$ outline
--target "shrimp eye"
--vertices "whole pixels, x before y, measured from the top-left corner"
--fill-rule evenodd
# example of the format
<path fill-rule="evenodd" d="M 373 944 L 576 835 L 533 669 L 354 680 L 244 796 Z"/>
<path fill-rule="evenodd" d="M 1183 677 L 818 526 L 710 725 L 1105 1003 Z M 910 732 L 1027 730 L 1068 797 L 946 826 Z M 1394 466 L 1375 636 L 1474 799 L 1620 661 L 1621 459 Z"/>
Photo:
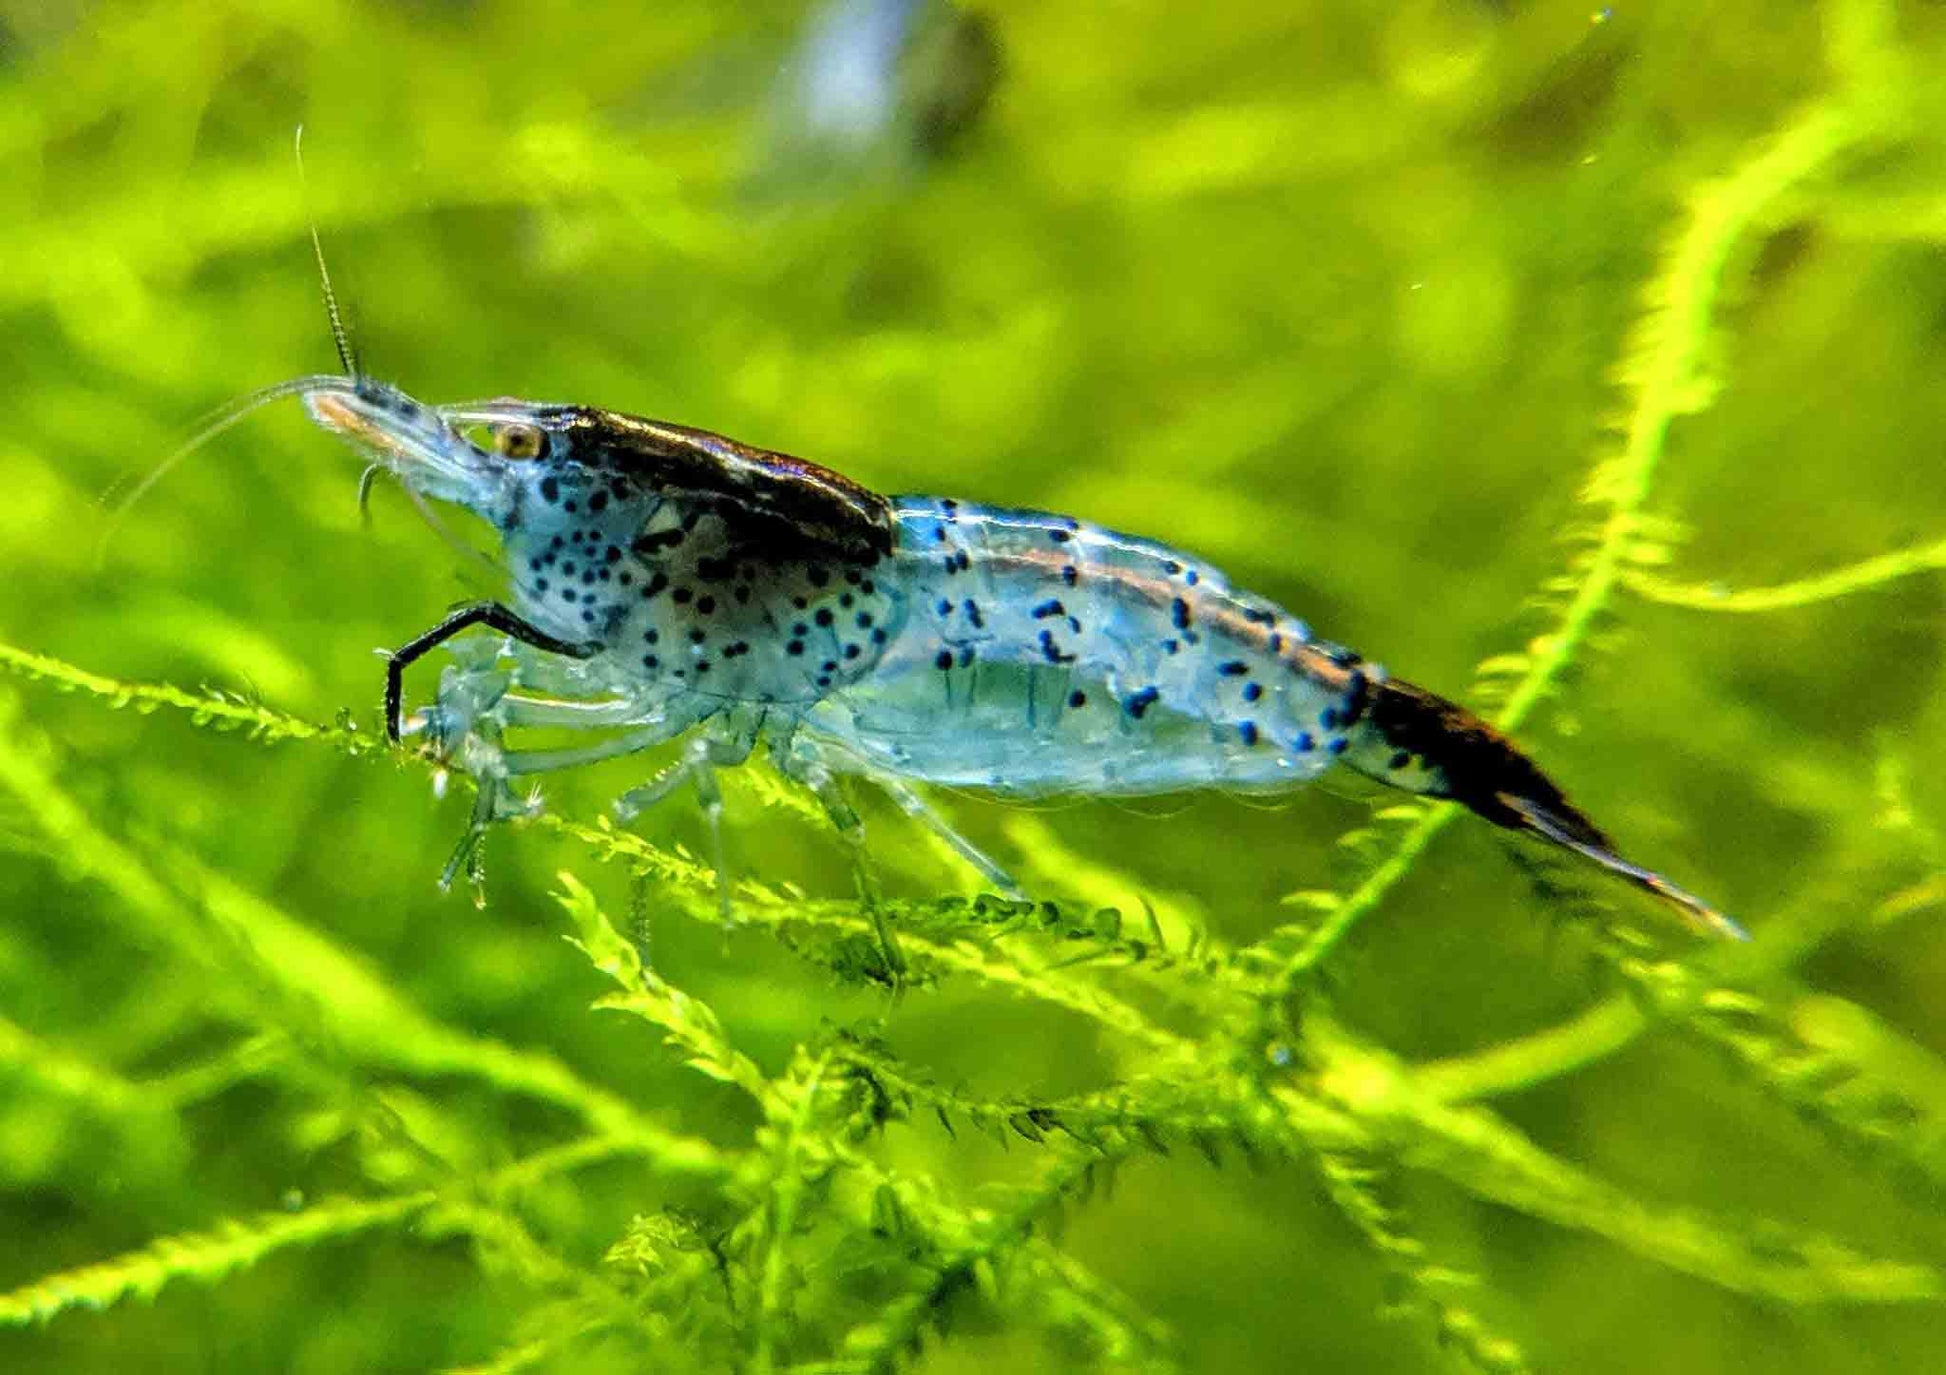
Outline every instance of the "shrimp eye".
<path fill-rule="evenodd" d="M 546 436 L 538 427 L 520 422 L 513 422 L 494 427 L 492 434 L 494 450 L 507 459 L 524 460 L 540 457 L 546 445 Z"/>

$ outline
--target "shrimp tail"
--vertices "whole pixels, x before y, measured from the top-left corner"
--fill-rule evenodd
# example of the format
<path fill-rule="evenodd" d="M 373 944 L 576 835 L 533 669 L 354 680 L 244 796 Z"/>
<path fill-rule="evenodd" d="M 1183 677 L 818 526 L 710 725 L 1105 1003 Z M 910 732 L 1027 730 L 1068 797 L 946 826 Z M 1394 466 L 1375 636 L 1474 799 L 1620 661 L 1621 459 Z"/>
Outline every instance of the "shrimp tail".
<path fill-rule="evenodd" d="M 1695 931 L 1718 938 L 1748 940 L 1741 925 L 1664 877 L 1622 858 L 1613 844 L 1508 737 L 1467 709 L 1411 683 L 1391 678 L 1378 685 L 1346 763 L 1394 787 L 1456 801 L 1497 826 L 1535 836 L 1571 852 L 1671 905 Z"/>

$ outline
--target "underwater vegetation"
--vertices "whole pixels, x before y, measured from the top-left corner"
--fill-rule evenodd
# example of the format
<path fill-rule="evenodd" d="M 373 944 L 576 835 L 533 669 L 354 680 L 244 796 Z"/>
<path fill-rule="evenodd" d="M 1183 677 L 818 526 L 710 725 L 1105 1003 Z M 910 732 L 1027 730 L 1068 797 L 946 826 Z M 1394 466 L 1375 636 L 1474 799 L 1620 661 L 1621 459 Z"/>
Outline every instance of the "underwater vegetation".
<path fill-rule="evenodd" d="M 846 31 L 834 7 L 312 4 L 0 5 L 0 302 L 8 424 L 0 434 L 0 1363 L 13 1370 L 1927 1370 L 1946 1362 L 1946 654 L 1946 327 L 1946 14 L 1921 4 L 1232 6 L 860 5 L 869 110 L 796 140 L 789 115 Z M 724 772 L 735 913 L 724 922 L 696 811 L 678 799 L 620 827 L 604 808 L 650 766 L 624 759 L 549 781 L 543 813 L 487 837 L 484 905 L 434 885 L 472 799 L 380 727 L 381 659 L 456 603 L 498 589 L 385 483 L 361 519 L 357 461 L 288 407 L 228 430 L 119 515 L 107 507 L 229 397 L 331 364 L 307 234 L 314 216 L 369 371 L 432 401 L 507 393 L 661 416 L 816 458 L 872 487 L 1047 508 L 1170 540 L 1513 734 L 1624 845 L 1748 926 L 1748 945 L 1700 944 L 1651 899 L 1422 801 L 1325 780 L 1287 797 L 1025 807 L 948 794 L 933 799 L 1032 894 L 1001 899 L 893 807 L 860 791 L 881 904 L 867 911 L 816 799 L 759 763 Z M 905 978 L 888 989 L 877 919 L 896 930 Z M 305 124 L 308 189 L 289 155 Z"/>

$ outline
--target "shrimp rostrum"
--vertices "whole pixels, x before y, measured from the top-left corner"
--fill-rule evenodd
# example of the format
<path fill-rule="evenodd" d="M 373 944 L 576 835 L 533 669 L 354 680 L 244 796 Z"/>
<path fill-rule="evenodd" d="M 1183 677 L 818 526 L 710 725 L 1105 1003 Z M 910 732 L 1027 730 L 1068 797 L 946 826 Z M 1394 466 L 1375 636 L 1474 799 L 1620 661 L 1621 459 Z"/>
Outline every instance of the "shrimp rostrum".
<path fill-rule="evenodd" d="M 924 496 L 883 497 L 817 465 L 694 429 L 585 407 L 506 400 L 432 407 L 368 378 L 318 378 L 293 384 L 316 423 L 347 438 L 419 497 L 463 506 L 498 531 L 510 580 L 505 600 L 465 606 L 391 656 L 385 702 L 388 732 L 415 732 L 480 783 L 473 823 L 448 878 L 494 818 L 523 810 L 518 780 L 687 738 L 677 762 L 618 801 L 624 817 L 686 785 L 698 790 L 713 829 L 719 807 L 715 770 L 745 760 L 760 741 L 781 771 L 812 789 L 847 837 L 860 832 L 839 780 L 863 777 L 940 834 L 994 886 L 1013 888 L 1000 868 L 935 815 L 911 785 L 941 784 L 1015 797 L 1152 794 L 1205 786 L 1270 791 L 1303 783 L 1337 764 L 1409 793 L 1454 800 L 1494 824 L 1558 846 L 1665 900 L 1704 933 L 1740 935 L 1734 923 L 1659 875 L 1629 863 L 1517 746 L 1474 714 L 1313 635 L 1305 623 L 1181 551 L 1061 516 Z M 405 716 L 401 675 L 422 654 L 474 625 L 499 633 L 494 651 L 447 668 L 434 704 Z M 590 744 L 544 750 L 507 748 L 506 730 L 533 726 L 591 730 Z"/>

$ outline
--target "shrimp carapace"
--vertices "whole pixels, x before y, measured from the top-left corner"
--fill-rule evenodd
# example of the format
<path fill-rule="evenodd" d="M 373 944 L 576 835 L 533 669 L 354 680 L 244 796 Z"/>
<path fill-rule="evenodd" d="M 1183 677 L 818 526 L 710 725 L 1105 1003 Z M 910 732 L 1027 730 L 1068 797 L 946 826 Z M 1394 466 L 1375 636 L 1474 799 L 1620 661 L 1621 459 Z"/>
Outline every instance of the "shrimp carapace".
<path fill-rule="evenodd" d="M 586 407 L 559 407 L 541 421 L 543 432 L 557 426 L 569 437 L 573 452 L 607 464 L 617 473 L 696 507 L 718 510 L 728 524 L 742 523 L 774 538 L 773 555 L 789 550 L 849 557 L 873 557 L 891 552 L 893 532 L 886 499 L 842 475 L 795 456 L 758 448 L 708 431 Z"/>

